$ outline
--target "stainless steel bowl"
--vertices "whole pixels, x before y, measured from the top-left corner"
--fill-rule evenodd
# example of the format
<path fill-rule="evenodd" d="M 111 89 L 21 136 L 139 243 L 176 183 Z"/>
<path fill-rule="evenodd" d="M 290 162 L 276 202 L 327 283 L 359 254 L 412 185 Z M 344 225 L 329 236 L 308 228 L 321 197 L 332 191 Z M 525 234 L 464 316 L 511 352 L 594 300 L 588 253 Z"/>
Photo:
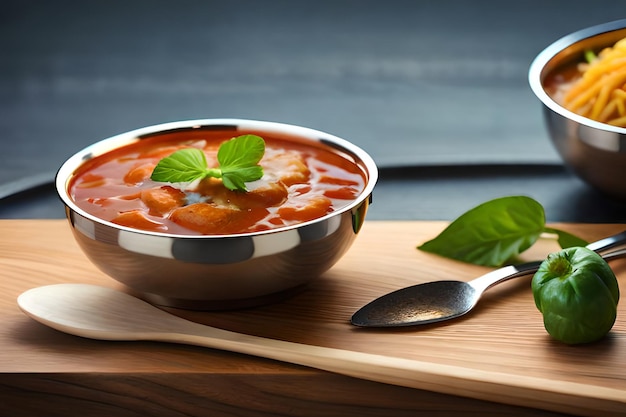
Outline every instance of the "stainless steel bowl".
<path fill-rule="evenodd" d="M 300 289 L 334 265 L 352 244 L 364 220 L 378 174 L 375 162 L 366 152 L 348 141 L 317 130 L 277 123 L 234 119 L 209 119 L 177 122 L 147 127 L 112 137 L 96 143 L 71 156 L 61 167 L 56 177 L 56 189 L 66 208 L 66 212 L 74 237 L 88 258 L 104 272 L 150 302 L 168 306 L 200 310 L 242 308 L 276 301 Z M 174 132 L 196 134 L 204 129 L 223 130 L 230 136 L 236 136 L 237 131 L 260 134 L 289 136 L 330 149 L 359 166 L 366 175 L 367 181 L 363 192 L 354 202 L 326 216 L 294 226 L 268 231 L 244 234 L 212 236 L 176 235 L 143 231 L 121 226 L 98 218 L 84 211 L 73 202 L 68 193 L 69 182 L 78 167 L 86 161 L 127 144 Z"/>
<path fill-rule="evenodd" d="M 584 181 L 608 195 L 621 199 L 626 199 L 626 129 L 594 121 L 565 109 L 551 98 L 544 89 L 544 82 L 549 74 L 573 62 L 581 62 L 585 50 L 590 49 L 596 50 L 613 45 L 618 40 L 626 37 L 626 18 L 584 29 L 568 35 L 554 42 L 540 53 L 531 64 L 529 71 L 529 82 L 533 92 L 543 104 L 544 116 L 550 137 L 556 149 L 567 166 Z"/>

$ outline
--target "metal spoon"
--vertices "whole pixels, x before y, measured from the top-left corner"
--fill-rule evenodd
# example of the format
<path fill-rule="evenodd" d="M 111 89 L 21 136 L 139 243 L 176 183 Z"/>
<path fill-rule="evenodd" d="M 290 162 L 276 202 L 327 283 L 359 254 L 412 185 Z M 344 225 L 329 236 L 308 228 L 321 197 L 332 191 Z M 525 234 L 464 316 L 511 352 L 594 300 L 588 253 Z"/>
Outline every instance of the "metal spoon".
<path fill-rule="evenodd" d="M 400 289 L 387 294 L 372 301 L 357 311 L 351 318 L 351 323 L 356 326 L 365 327 L 397 327 L 427 324 L 453 319 L 464 315 L 474 308 L 482 295 L 488 288 L 507 280 L 536 273 L 542 261 L 536 261 L 513 266 L 507 266 L 490 272 L 469 282 L 449 280 L 428 282 Z M 586 247 L 599 253 L 605 252 L 603 256 L 607 261 L 626 255 L 626 249 L 610 253 L 606 251 L 626 244 L 626 231 L 592 243 Z"/>

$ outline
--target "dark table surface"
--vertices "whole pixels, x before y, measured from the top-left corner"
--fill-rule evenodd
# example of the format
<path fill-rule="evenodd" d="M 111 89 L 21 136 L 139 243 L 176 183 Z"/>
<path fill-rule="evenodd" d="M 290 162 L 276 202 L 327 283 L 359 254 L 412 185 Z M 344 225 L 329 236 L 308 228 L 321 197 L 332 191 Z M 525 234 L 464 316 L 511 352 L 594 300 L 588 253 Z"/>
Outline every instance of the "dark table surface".
<path fill-rule="evenodd" d="M 0 218 L 60 218 L 65 214 L 51 184 L 56 169 L 71 154 L 97 140 L 143 126 L 182 119 L 229 117 L 279 121 L 324 130 L 351 140 L 370 152 L 382 170 L 369 219 L 450 220 L 487 199 L 514 194 L 530 195 L 544 205 L 549 221 L 626 222 L 626 204 L 603 197 L 564 169 L 544 130 L 540 106 L 527 84 L 527 70 L 534 56 L 554 40 L 583 27 L 626 17 L 626 1 L 556 1 L 528 0 L 523 2 L 366 0 L 328 1 L 152 1 L 142 0 L 72 1 L 2 0 L 0 10 L 0 174 Z"/>

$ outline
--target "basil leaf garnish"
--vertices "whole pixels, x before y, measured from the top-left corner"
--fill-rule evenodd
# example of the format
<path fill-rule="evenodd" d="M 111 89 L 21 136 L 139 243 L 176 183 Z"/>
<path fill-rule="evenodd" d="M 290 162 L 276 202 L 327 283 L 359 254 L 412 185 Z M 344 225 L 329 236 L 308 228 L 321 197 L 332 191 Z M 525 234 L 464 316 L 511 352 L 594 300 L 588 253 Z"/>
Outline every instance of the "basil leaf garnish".
<path fill-rule="evenodd" d="M 208 177 L 221 178 L 225 187 L 231 190 L 247 191 L 245 183 L 260 179 L 263 175 L 263 170 L 259 163 L 265 153 L 265 142 L 261 137 L 254 135 L 243 135 L 231 139 L 221 144 L 218 150 L 217 156 L 219 168 L 208 168 L 205 154 L 201 149 L 193 148 L 181 149 L 160 160 L 151 174 L 151 179 L 160 182 L 181 183 L 190 182 Z"/>

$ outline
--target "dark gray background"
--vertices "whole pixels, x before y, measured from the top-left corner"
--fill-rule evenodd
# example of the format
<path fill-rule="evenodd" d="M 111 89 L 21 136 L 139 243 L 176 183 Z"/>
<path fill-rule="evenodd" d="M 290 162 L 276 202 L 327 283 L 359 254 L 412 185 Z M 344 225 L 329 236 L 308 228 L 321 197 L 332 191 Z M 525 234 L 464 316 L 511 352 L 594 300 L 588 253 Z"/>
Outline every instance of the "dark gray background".
<path fill-rule="evenodd" d="M 105 137 L 147 125 L 176 120 L 221 117 L 251 118 L 297 124 L 324 130 L 352 140 L 370 152 L 381 168 L 381 179 L 374 196 L 370 219 L 451 219 L 486 199 L 515 194 L 529 195 L 543 203 L 550 221 L 626 222 L 626 205 L 600 196 L 563 168 L 545 133 L 539 102 L 528 88 L 527 71 L 534 56 L 557 38 L 587 26 L 626 17 L 626 1 L 421 1 L 381 0 L 291 1 L 160 1 L 156 0 L 62 1 L 13 0 L 0 2 L 0 176 L 0 218 L 63 217 L 62 207 L 49 183 L 59 165 L 75 151 Z M 44 184 L 21 193 L 14 192 L 40 184 Z"/>

